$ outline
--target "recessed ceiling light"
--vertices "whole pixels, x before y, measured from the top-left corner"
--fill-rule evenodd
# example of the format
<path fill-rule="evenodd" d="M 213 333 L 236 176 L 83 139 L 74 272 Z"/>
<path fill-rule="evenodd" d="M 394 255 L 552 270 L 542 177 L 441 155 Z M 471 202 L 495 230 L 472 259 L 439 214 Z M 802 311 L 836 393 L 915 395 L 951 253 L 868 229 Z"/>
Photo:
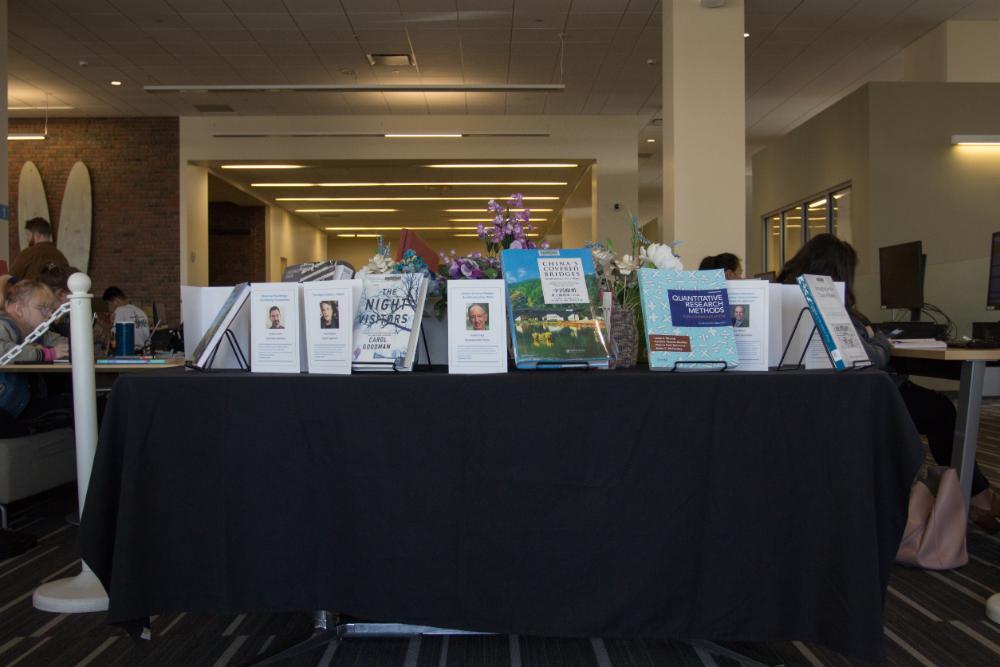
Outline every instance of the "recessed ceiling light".
<path fill-rule="evenodd" d="M 487 163 L 465 164 L 446 164 L 429 164 L 423 166 L 431 168 L 456 169 L 467 168 L 475 168 L 479 169 L 486 168 L 492 169 L 499 168 L 573 168 L 580 166 L 574 163 Z"/>
<path fill-rule="evenodd" d="M 400 67 L 405 67 L 412 66 L 413 63 L 409 54 L 365 54 L 370 65 L 375 66 Z"/>
<path fill-rule="evenodd" d="M 743 35 L 744 38 L 749 38 L 750 34 L 749 32 L 744 32 Z"/>
<path fill-rule="evenodd" d="M 122 82 L 118 80 L 112 80 L 110 83 L 110 85 L 115 86 L 121 86 L 122 84 Z"/>
<path fill-rule="evenodd" d="M 648 143 L 654 143 L 657 141 L 653 138 L 649 138 L 645 140 Z"/>
<path fill-rule="evenodd" d="M 230 164 L 226 165 L 222 165 L 221 168 L 231 170 L 253 170 L 257 169 L 266 170 L 276 170 L 299 169 L 305 167 L 302 165 L 280 164 Z"/>

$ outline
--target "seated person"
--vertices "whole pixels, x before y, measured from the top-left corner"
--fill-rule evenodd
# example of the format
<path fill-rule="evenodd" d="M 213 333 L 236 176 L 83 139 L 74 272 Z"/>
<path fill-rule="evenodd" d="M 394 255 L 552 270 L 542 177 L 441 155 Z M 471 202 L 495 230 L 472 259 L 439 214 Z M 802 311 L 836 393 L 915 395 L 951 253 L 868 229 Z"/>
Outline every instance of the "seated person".
<path fill-rule="evenodd" d="M 777 283 L 796 284 L 796 278 L 803 274 L 825 275 L 845 283 L 846 306 L 867 353 L 874 366 L 889 371 L 920 434 L 926 437 L 933 457 L 939 465 L 950 466 L 956 422 L 956 410 L 950 399 L 938 392 L 913 383 L 906 375 L 895 374 L 890 367 L 891 347 L 885 335 L 872 329 L 870 321 L 857 309 L 853 286 L 858 257 L 852 246 L 830 234 L 819 234 L 808 241 L 786 264 L 776 279 Z M 979 528 L 992 533 L 1000 530 L 1000 498 L 990 488 L 989 482 L 976 464 L 973 472 L 970 518 Z"/>
<path fill-rule="evenodd" d="M 102 296 L 102 300 L 108 305 L 108 309 L 113 313 L 113 323 L 130 322 L 134 324 L 134 345 L 137 352 L 147 347 L 151 335 L 149 319 L 143 310 L 129 303 L 128 297 L 121 289 L 115 286 L 111 286 L 106 289 Z"/>
<path fill-rule="evenodd" d="M 697 270 L 701 270 L 724 269 L 726 280 L 738 280 L 743 278 L 743 272 L 740 259 L 734 254 L 726 252 L 713 256 L 707 256 L 703 258 Z"/>
<path fill-rule="evenodd" d="M 0 437 L 16 437 L 39 429 L 33 428 L 32 423 L 54 411 L 69 417 L 71 402 L 64 396 L 43 396 L 41 391 L 37 396 L 32 396 L 32 390 L 26 374 L 18 373 L 3 373 L 0 368 Z M 7 294 L 5 311 L 0 313 L 0 354 L 4 354 L 23 342 L 26 336 L 51 315 L 53 294 L 46 286 L 35 281 L 21 280 L 11 287 Z M 68 357 L 68 343 L 66 338 L 48 331 L 39 342 L 27 345 L 13 361 L 42 362 Z"/>
<path fill-rule="evenodd" d="M 50 264 L 41 271 L 38 277 L 38 281 L 50 288 L 54 296 L 52 309 L 56 309 L 68 301 L 70 293 L 68 286 L 68 278 L 79 270 L 74 267 L 65 267 L 54 264 Z M 68 315 L 52 324 L 51 331 L 68 337 L 70 329 Z"/>

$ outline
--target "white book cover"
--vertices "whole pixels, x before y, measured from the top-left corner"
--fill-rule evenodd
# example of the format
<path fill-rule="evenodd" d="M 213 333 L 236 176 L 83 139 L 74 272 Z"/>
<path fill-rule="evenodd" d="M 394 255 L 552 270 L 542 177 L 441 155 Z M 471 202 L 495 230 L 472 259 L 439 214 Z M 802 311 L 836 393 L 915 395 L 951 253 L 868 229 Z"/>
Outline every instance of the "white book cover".
<path fill-rule="evenodd" d="M 250 351 L 249 309 L 246 305 L 250 285 L 244 283 L 231 287 L 181 286 L 181 308 L 184 327 L 184 342 L 188 364 L 199 368 L 228 369 L 241 368 L 239 360 L 225 336 L 226 329 L 233 333 L 243 355 L 248 355 Z M 233 312 L 233 306 L 238 303 L 240 307 Z"/>
<path fill-rule="evenodd" d="M 730 313 L 739 360 L 739 365 L 731 370 L 740 371 L 767 371 L 769 366 L 771 321 L 769 303 L 770 288 L 768 282 L 757 280 L 727 280 L 726 284 Z"/>
<path fill-rule="evenodd" d="M 448 299 L 448 373 L 467 374 L 504 373 L 508 369 L 505 283 L 503 279 L 485 280 L 451 280 L 447 281 Z"/>
<path fill-rule="evenodd" d="M 354 322 L 353 358 L 353 370 L 359 371 L 396 369 L 402 371 L 412 370 L 427 290 L 427 282 L 422 274 L 406 273 L 402 274 L 377 274 L 364 276 L 360 302 Z"/>
<path fill-rule="evenodd" d="M 305 342 L 305 370 L 310 373 L 331 374 L 351 374 L 352 339 L 354 312 L 354 300 L 351 280 L 302 283 L 303 326 Z"/>
<path fill-rule="evenodd" d="M 798 285 L 803 293 L 819 334 L 837 370 L 843 370 L 870 365 L 870 360 L 845 305 L 842 290 L 839 294 L 834 281 L 828 276 L 806 274 L 798 277 Z"/>
<path fill-rule="evenodd" d="M 769 366 L 777 367 L 785 346 L 788 341 L 800 312 L 807 307 L 804 295 L 798 285 L 769 284 L 771 321 L 770 325 Z M 803 314 L 794 339 L 789 346 L 784 363 L 788 365 L 797 363 L 802 353 L 813 327 L 813 322 L 809 313 Z M 832 367 L 818 331 L 809 343 L 803 363 L 806 369 L 828 369 Z M 834 282 L 839 297 L 843 301 L 845 287 L 843 282 Z"/>
<path fill-rule="evenodd" d="M 251 337 L 251 371 L 261 373 L 299 373 L 301 369 L 300 346 L 300 334 L 299 285 L 295 283 L 256 283 L 251 286 L 250 309 Z"/>

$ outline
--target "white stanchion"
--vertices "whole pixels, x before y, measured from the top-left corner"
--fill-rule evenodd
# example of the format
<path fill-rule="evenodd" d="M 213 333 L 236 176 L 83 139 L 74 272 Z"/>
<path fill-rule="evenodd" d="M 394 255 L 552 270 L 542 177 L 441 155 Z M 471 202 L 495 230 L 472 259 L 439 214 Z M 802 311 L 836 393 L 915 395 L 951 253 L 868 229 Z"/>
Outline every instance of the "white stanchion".
<path fill-rule="evenodd" d="M 83 273 L 75 273 L 69 278 L 72 369 L 72 378 L 79 509 L 82 516 L 98 438 L 92 311 L 91 279 Z M 33 606 L 39 610 L 60 613 L 77 613 L 103 611 L 108 609 L 108 597 L 101 583 L 86 563 L 82 561 L 82 571 L 74 577 L 56 580 L 38 587 L 33 593 Z"/>
<path fill-rule="evenodd" d="M 995 623 L 1000 624 L 1000 593 L 996 593 L 987 600 L 986 609 L 986 614 L 989 619 Z"/>

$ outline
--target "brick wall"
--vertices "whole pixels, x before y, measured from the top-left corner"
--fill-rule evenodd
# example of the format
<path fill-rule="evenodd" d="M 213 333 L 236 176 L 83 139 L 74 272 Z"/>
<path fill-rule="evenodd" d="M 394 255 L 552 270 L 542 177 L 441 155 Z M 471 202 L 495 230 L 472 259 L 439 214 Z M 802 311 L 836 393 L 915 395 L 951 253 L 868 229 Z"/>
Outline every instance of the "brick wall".
<path fill-rule="evenodd" d="M 84 161 L 90 173 L 93 197 L 93 227 L 89 273 L 93 282 L 92 290 L 98 298 L 107 286 L 118 285 L 136 302 L 160 302 L 166 305 L 166 322 L 174 326 L 179 320 L 179 124 L 177 118 L 101 118 L 97 119 L 49 119 L 47 141 L 9 142 L 9 185 L 11 262 L 20 249 L 19 224 L 17 213 L 18 178 L 23 164 L 30 159 L 38 168 L 45 187 L 51 220 L 57 240 L 60 208 L 69 171 L 76 161 Z M 9 119 L 9 132 L 38 132 L 43 127 L 40 119 Z"/>
<path fill-rule="evenodd" d="M 213 286 L 225 286 L 247 281 L 262 282 L 266 281 L 265 206 L 241 206 L 226 202 L 214 202 L 209 204 L 209 284 Z"/>

